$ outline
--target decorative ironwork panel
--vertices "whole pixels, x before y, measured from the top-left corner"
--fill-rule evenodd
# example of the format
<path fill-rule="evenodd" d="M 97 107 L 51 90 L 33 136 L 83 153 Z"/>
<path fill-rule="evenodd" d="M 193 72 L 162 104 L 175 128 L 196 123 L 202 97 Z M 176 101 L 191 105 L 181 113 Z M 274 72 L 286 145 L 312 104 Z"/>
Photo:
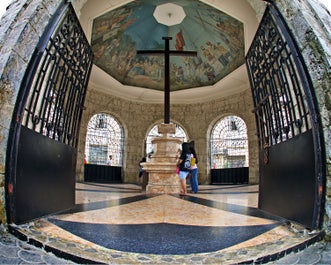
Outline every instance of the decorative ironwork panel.
<path fill-rule="evenodd" d="M 49 21 L 32 55 L 22 80 L 13 115 L 7 149 L 5 187 L 12 187 L 6 190 L 8 207 L 7 216 L 9 223 L 20 223 L 27 222 L 46 215 L 64 210 L 74 206 L 75 180 L 78 134 L 84 100 L 92 65 L 93 55 L 71 4 L 66 1 L 61 1 L 58 8 Z"/>
<path fill-rule="evenodd" d="M 36 67 L 33 78 L 31 82 L 31 89 L 28 95 L 23 117 L 22 121 L 22 125 L 57 141 L 76 147 L 78 140 L 79 125 L 85 97 L 86 89 L 92 65 L 93 57 L 90 47 L 73 9 L 69 4 L 62 19 L 58 22 L 57 27 L 40 44 L 38 48 L 40 59 L 38 67 Z"/>
<path fill-rule="evenodd" d="M 150 154 L 154 152 L 153 147 L 152 141 L 154 138 L 159 137 L 162 135 L 158 133 L 158 125 L 155 125 L 149 132 L 146 141 L 146 154 Z M 172 136 L 180 139 L 184 142 L 188 141 L 187 140 L 187 136 L 184 130 L 180 125 L 176 124 L 176 133 Z"/>
<path fill-rule="evenodd" d="M 124 136 L 123 129 L 119 122 L 115 118 L 110 115 L 104 113 L 100 113 L 93 116 L 90 120 L 88 124 L 85 149 L 87 161 L 90 164 L 114 166 L 122 166 L 123 162 L 123 148 Z M 111 156 L 111 159 L 108 158 Z"/>
<path fill-rule="evenodd" d="M 210 148 L 211 154 L 211 168 L 215 169 L 218 168 L 229 168 L 248 167 L 248 145 L 247 128 L 245 122 L 240 118 L 236 116 L 227 116 L 219 121 L 214 127 L 211 134 Z"/>
<path fill-rule="evenodd" d="M 312 125 L 305 93 L 297 62 L 296 54 L 293 53 L 293 48 L 288 40 L 275 16 L 267 10 L 261 22 L 254 41 L 246 57 L 247 65 L 250 78 L 255 109 L 254 110 L 257 118 L 258 134 L 261 147 L 266 145 L 269 146 L 283 142 L 312 128 Z"/>
<path fill-rule="evenodd" d="M 259 155 L 260 161 L 260 174 L 259 207 L 262 209 L 284 217 L 311 228 L 319 227 L 322 223 L 326 173 L 321 121 L 313 85 L 304 60 L 292 34 L 274 1 L 268 1 L 267 7 L 251 46 L 246 57 L 246 64 L 251 85 L 260 151 Z"/>

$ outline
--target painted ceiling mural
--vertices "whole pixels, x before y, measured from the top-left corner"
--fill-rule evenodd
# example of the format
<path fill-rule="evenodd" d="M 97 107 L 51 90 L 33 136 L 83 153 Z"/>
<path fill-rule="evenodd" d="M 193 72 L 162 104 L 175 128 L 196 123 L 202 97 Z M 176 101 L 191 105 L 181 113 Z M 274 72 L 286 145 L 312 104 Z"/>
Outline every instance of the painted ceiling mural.
<path fill-rule="evenodd" d="M 173 91 L 190 88 L 213 85 L 244 63 L 244 28 L 241 22 L 210 6 L 195 0 L 181 0 L 173 2 L 183 7 L 186 15 L 181 24 L 169 26 L 158 23 L 153 15 L 156 6 L 169 2 L 164 0 L 137 0 L 106 13 L 94 19 L 93 23 L 91 44 L 95 56 L 94 63 L 103 70 L 123 84 L 159 90 L 164 90 L 164 55 L 136 55 L 137 50 L 165 50 L 165 42 L 161 37 L 173 37 L 170 41 L 170 50 L 196 51 L 198 56 L 170 56 L 170 90 Z"/>

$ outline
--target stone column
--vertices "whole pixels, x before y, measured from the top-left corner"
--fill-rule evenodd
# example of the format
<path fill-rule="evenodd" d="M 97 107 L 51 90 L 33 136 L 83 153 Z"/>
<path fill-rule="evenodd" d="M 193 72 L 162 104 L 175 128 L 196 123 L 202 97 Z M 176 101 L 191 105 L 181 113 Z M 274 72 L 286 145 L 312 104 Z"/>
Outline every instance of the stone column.
<path fill-rule="evenodd" d="M 161 193 L 159 194 L 180 193 L 180 183 L 178 174 L 176 174 L 176 162 L 179 157 L 179 153 L 178 151 L 182 142 L 182 140 L 178 138 L 172 137 L 171 134 L 175 134 L 176 130 L 176 124 L 158 124 L 158 133 L 161 134 L 161 137 L 157 137 L 152 140 L 152 142 L 154 145 L 154 152 L 148 162 L 142 164 L 143 170 L 147 171 L 149 177 L 148 184 L 146 189 L 146 193 Z"/>

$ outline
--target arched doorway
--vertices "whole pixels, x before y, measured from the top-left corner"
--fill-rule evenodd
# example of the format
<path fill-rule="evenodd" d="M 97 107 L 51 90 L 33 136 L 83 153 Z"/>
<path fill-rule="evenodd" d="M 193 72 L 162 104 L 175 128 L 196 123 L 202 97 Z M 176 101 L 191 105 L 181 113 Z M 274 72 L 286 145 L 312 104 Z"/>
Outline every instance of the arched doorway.
<path fill-rule="evenodd" d="M 85 150 L 85 157 L 86 159 L 84 167 L 84 181 L 107 182 L 121 182 L 121 176 L 123 161 L 123 143 L 124 139 L 123 128 L 119 122 L 111 115 L 104 113 L 98 113 L 93 116 L 88 123 Z"/>
<path fill-rule="evenodd" d="M 212 130 L 210 139 L 211 183 L 214 184 L 229 184 L 248 183 L 248 171 L 249 167 L 248 146 L 247 127 L 244 121 L 240 117 L 232 115 L 233 116 L 227 116 L 219 120 L 214 126 Z"/>
<path fill-rule="evenodd" d="M 150 130 L 147 135 L 145 145 L 145 150 L 147 155 L 153 153 L 153 147 L 152 140 L 153 138 L 161 136 L 162 135 L 158 133 L 158 129 L 157 126 L 159 125 L 154 125 Z M 184 142 L 187 141 L 188 137 L 184 129 L 178 124 L 174 122 L 170 122 L 176 124 L 176 133 L 172 136 L 180 139 Z"/>

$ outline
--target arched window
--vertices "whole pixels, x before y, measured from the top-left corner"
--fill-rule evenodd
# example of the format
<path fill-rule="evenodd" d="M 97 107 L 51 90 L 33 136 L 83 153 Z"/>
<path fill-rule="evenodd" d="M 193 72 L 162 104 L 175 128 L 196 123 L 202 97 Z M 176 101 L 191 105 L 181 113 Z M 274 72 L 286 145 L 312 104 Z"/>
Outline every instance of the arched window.
<path fill-rule="evenodd" d="M 149 132 L 146 141 L 146 154 L 149 154 L 153 152 L 153 147 L 152 140 L 153 138 L 161 136 L 162 135 L 158 133 L 158 125 L 155 125 Z M 184 130 L 180 125 L 176 124 L 176 132 L 173 136 L 173 137 L 180 138 L 183 142 L 187 141 L 187 136 Z"/>
<path fill-rule="evenodd" d="M 122 166 L 123 158 L 123 129 L 119 122 L 112 116 L 104 113 L 100 113 L 93 116 L 88 123 L 86 140 L 85 153 L 87 160 L 89 164 L 107 165 L 118 166 Z M 110 163 L 109 156 L 113 157 L 112 158 Z"/>
<path fill-rule="evenodd" d="M 227 116 L 216 123 L 212 130 L 211 135 L 210 149 L 211 153 L 211 168 L 215 169 L 220 168 L 229 168 L 248 167 L 248 145 L 247 128 L 245 122 L 240 118 L 236 116 Z"/>

